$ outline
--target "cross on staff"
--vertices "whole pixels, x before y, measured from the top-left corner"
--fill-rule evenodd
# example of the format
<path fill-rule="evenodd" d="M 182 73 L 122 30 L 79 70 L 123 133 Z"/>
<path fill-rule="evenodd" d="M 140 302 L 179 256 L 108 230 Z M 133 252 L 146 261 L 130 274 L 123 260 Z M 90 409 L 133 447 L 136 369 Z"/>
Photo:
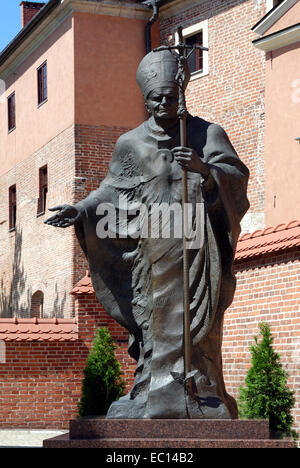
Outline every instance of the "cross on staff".
<path fill-rule="evenodd" d="M 191 343 L 190 316 L 189 283 L 189 251 L 186 246 L 187 240 L 186 235 L 188 232 L 188 211 L 185 206 L 188 202 L 188 193 L 187 172 L 186 168 L 182 168 L 182 217 L 183 239 L 183 285 L 184 307 L 183 329 L 184 347 L 184 381 L 187 392 L 193 398 L 195 398 L 192 382 L 195 371 L 191 372 Z M 177 45 L 171 46 L 161 46 L 153 50 L 153 52 L 168 50 L 175 55 L 178 62 L 178 70 L 175 78 L 179 86 L 178 110 L 177 114 L 180 120 L 180 146 L 187 147 L 186 125 L 187 111 L 184 91 L 185 73 L 184 66 L 187 60 L 196 49 L 208 51 L 208 48 L 197 45 L 186 45 L 183 40 L 182 27 L 178 27 L 177 31 L 179 40 Z"/>
<path fill-rule="evenodd" d="M 178 53 L 174 54 L 178 62 L 178 70 L 177 74 L 175 78 L 179 85 L 179 98 L 178 115 L 181 120 L 186 117 L 187 113 L 185 98 L 183 87 L 185 77 L 184 64 L 188 59 L 197 49 L 206 51 L 210 50 L 206 47 L 197 45 L 186 45 L 183 39 L 182 28 L 183 27 L 179 26 L 177 32 L 179 40 L 177 45 L 171 46 L 161 46 L 152 50 L 156 52 L 164 50 L 169 50 L 171 53 L 177 49 Z M 189 54 L 186 52 L 190 50 Z"/>

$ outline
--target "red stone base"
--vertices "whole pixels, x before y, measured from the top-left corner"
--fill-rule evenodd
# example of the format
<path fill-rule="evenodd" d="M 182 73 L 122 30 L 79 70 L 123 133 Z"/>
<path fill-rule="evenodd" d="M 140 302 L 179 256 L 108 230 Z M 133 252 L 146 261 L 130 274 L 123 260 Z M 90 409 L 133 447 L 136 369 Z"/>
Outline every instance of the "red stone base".
<path fill-rule="evenodd" d="M 136 420 L 89 418 L 89 419 L 70 420 L 70 432 L 64 435 L 45 440 L 43 444 L 44 448 L 294 448 L 294 443 L 292 439 L 279 440 L 270 438 L 269 433 L 268 421 L 264 420 L 152 420 L 136 419 Z"/>

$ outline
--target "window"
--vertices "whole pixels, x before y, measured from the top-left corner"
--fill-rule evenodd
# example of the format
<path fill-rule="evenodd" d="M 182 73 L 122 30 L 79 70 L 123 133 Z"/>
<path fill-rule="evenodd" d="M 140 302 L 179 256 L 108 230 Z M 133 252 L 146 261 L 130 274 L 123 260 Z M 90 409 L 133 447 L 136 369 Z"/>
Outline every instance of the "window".
<path fill-rule="evenodd" d="M 16 225 L 16 185 L 14 185 L 9 188 L 9 230 L 15 229 Z"/>
<path fill-rule="evenodd" d="M 208 48 L 208 20 L 196 24 L 183 29 L 182 33 L 184 41 L 187 45 L 199 45 Z M 191 80 L 207 75 L 209 71 L 208 51 L 198 50 L 196 49 L 191 55 L 188 60 L 188 64 L 191 72 Z M 175 44 L 179 44 L 178 43 L 179 38 L 177 33 L 175 33 Z"/>
<path fill-rule="evenodd" d="M 38 87 L 38 105 L 42 104 L 43 103 L 47 100 L 47 62 L 46 62 L 40 66 L 37 71 Z"/>
<path fill-rule="evenodd" d="M 15 106 L 15 93 L 12 93 L 8 98 L 8 131 L 10 131 L 14 129 L 16 125 Z"/>
<path fill-rule="evenodd" d="M 204 71 L 203 70 L 203 50 L 195 49 L 195 50 L 188 59 L 188 63 L 189 67 L 191 73 L 200 72 Z M 195 45 L 199 46 L 203 46 L 203 31 L 201 31 L 196 34 L 190 36 L 185 39 L 186 46 L 187 45 L 193 46 Z"/>
<path fill-rule="evenodd" d="M 36 291 L 32 296 L 31 300 L 30 317 L 32 318 L 36 317 L 37 318 L 43 318 L 43 311 L 44 295 L 42 291 Z"/>
<path fill-rule="evenodd" d="M 39 191 L 38 206 L 37 213 L 40 214 L 45 212 L 46 210 L 47 195 L 48 189 L 48 177 L 47 166 L 45 166 L 39 169 Z"/>

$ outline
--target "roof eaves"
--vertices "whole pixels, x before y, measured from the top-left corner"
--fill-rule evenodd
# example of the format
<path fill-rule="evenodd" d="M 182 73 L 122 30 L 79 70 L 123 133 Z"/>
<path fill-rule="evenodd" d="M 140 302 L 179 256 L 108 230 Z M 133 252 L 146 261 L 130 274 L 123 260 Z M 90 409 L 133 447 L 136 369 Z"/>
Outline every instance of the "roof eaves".
<path fill-rule="evenodd" d="M 12 318 L 0 318 L 0 339 L 4 341 L 76 341 L 78 338 L 78 324 L 76 319 L 64 319 L 50 318 L 46 319 L 30 318 L 18 318 L 14 317 Z"/>
<path fill-rule="evenodd" d="M 235 258 L 235 262 L 245 261 L 251 261 L 251 259 L 267 255 L 275 254 L 277 255 L 295 248 L 299 249 L 300 243 L 300 221 L 294 220 L 287 224 L 280 224 L 274 227 L 269 227 L 263 230 L 259 230 L 252 233 L 246 233 L 241 236 L 238 243 Z"/>
<path fill-rule="evenodd" d="M 29 36 L 30 33 L 38 26 L 40 22 L 50 14 L 61 2 L 61 0 L 50 0 L 26 25 L 5 48 L 1 51 L 0 56 L 0 67 L 7 59 L 17 48 L 24 39 Z"/>
<path fill-rule="evenodd" d="M 260 35 L 262 35 L 286 13 L 293 5 L 297 3 L 298 0 L 285 0 L 274 7 L 255 24 L 251 29 L 254 32 Z"/>
<path fill-rule="evenodd" d="M 257 48 L 265 51 L 266 52 L 290 45 L 300 41 L 300 23 L 291 26 L 275 32 L 269 35 L 256 39 L 252 41 L 253 45 Z"/>

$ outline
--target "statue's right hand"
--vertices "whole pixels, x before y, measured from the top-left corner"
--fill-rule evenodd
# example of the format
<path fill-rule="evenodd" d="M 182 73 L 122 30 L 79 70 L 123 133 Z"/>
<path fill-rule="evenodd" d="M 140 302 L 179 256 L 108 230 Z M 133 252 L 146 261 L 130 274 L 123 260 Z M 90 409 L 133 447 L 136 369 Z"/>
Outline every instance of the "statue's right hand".
<path fill-rule="evenodd" d="M 57 227 L 65 228 L 70 226 L 76 223 L 80 219 L 81 215 L 77 208 L 71 205 L 63 204 L 64 205 L 59 205 L 49 209 L 49 211 L 59 211 L 55 215 L 49 218 L 44 223 Z"/>

